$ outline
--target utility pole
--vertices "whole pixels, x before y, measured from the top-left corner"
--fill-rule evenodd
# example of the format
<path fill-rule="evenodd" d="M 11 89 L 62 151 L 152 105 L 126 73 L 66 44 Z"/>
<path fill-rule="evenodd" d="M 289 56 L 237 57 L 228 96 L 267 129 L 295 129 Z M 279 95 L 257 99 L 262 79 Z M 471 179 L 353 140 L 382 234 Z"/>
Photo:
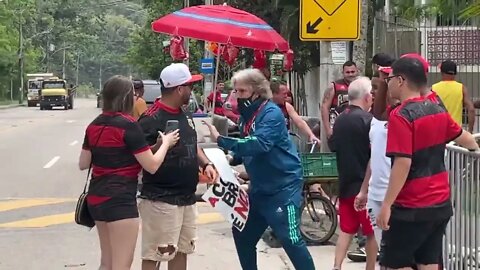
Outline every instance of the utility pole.
<path fill-rule="evenodd" d="M 19 75 L 20 86 L 19 91 L 19 96 L 18 98 L 19 104 L 23 104 L 23 100 L 24 76 L 23 72 L 24 74 L 23 68 L 24 70 L 23 51 L 23 28 L 22 17 L 20 17 L 19 26 Z"/>
<path fill-rule="evenodd" d="M 66 65 L 66 45 L 64 40 L 63 45 L 63 55 L 62 72 L 62 79 L 64 79 L 65 81 Z"/>
<path fill-rule="evenodd" d="M 46 55 L 46 59 L 45 72 L 48 73 L 49 69 L 49 59 L 50 47 L 49 36 L 47 36 L 46 53 L 45 51 Z"/>
<path fill-rule="evenodd" d="M 203 100 L 205 100 L 213 90 L 214 89 L 213 84 L 213 79 L 214 79 L 212 74 L 205 74 L 204 81 L 204 89 L 203 93 L 204 97 Z M 204 50 L 204 58 L 214 58 L 215 60 L 215 56 L 209 50 L 205 49 Z M 205 5 L 214 5 L 214 1 L 212 0 L 205 0 Z M 209 107 L 208 109 L 205 103 L 204 111 L 208 113 Z M 217 70 L 213 71 L 217 73 Z M 218 58 L 217 60 L 214 61 L 218 61 Z"/>
<path fill-rule="evenodd" d="M 100 59 L 100 63 L 99 74 L 99 93 L 102 89 L 102 59 Z"/>
<path fill-rule="evenodd" d="M 13 79 L 10 79 L 10 99 L 13 103 Z"/>
<path fill-rule="evenodd" d="M 77 56 L 76 69 L 76 84 L 74 85 L 78 86 L 79 80 L 79 70 L 80 56 L 80 52 L 77 52 Z"/>

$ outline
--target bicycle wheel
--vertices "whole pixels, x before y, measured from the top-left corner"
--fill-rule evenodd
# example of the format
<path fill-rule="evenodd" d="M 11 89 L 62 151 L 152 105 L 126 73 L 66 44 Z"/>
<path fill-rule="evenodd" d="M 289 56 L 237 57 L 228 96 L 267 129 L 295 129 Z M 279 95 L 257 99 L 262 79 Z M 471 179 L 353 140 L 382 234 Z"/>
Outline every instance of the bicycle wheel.
<path fill-rule="evenodd" d="M 338 222 L 336 209 L 330 200 L 318 194 L 312 193 L 314 194 L 309 194 L 302 208 L 301 214 L 300 229 L 302 235 L 307 242 L 313 244 L 323 244 L 330 240 L 336 230 Z"/>

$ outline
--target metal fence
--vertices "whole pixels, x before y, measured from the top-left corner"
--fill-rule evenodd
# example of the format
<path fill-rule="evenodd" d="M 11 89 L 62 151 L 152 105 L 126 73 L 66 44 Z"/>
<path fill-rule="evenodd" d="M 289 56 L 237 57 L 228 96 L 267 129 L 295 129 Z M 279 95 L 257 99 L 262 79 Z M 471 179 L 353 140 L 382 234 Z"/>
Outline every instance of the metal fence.
<path fill-rule="evenodd" d="M 451 189 L 451 197 L 454 209 L 454 214 L 447 228 L 444 240 L 444 269 L 451 270 L 467 270 L 480 269 L 480 168 L 480 154 L 471 152 L 461 147 L 451 144 L 447 146 L 446 164 L 449 171 L 449 177 Z M 475 136 L 480 139 L 480 133 Z"/>
<path fill-rule="evenodd" d="M 474 100 L 480 99 L 480 29 L 478 20 L 461 20 L 456 12 L 450 12 L 450 15 L 439 15 L 416 19 L 406 19 L 399 16 L 382 13 L 377 14 L 374 23 L 374 53 L 382 52 L 391 54 L 397 58 L 403 54 L 415 52 L 421 54 L 431 65 L 428 76 L 429 86 L 441 80 L 441 76 L 439 65 L 443 60 L 452 60 L 458 64 L 456 80 L 464 84 L 468 91 L 469 96 Z M 477 116 L 475 131 L 480 132 L 480 127 Z M 480 110 L 477 110 L 477 115 L 480 115 Z"/>

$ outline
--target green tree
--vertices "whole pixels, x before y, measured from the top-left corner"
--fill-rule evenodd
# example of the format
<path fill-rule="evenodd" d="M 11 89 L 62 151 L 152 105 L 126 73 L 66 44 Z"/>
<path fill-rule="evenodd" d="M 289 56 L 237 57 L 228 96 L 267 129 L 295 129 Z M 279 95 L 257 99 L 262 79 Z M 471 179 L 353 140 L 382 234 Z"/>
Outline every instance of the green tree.
<path fill-rule="evenodd" d="M 140 25 L 144 24 L 146 15 L 140 1 L 96 0 L 8 0 L 0 4 L 8 3 L 7 9 L 1 9 L 2 12 L 9 11 L 18 15 L 18 10 L 22 9 L 21 18 L 23 22 L 24 36 L 30 40 L 25 39 L 25 49 L 26 53 L 25 70 L 35 72 L 48 71 L 60 75 L 65 71 L 65 78 L 71 82 L 76 82 L 78 73 L 79 83 L 92 84 L 97 85 L 113 74 L 120 74 L 129 75 L 131 69 L 124 59 L 130 44 L 130 37 Z M 0 28 L 14 31 L 8 36 L 10 40 L 18 40 L 18 29 L 15 25 L 15 16 L 1 16 L 0 21 Z M 2 61 L 8 59 L 9 66 L 13 66 L 11 73 L 16 73 L 16 59 L 11 60 L 11 57 L 2 57 Z M 9 80 L 0 78 L 0 86 Z M 11 55 L 5 52 L 0 51 L 0 56 Z M 14 46 L 12 50 L 18 50 L 18 45 Z M 2 72 L 3 76 L 10 73 Z"/>
<path fill-rule="evenodd" d="M 18 70 L 20 52 L 19 47 L 20 41 L 20 30 L 22 31 L 23 57 L 25 64 L 25 71 L 35 69 L 36 59 L 40 56 L 35 47 L 31 46 L 31 37 L 37 34 L 31 29 L 34 24 L 34 20 L 27 16 L 35 10 L 35 5 L 34 1 L 26 0 L 11 0 L 0 2 L 0 99 L 7 99 L 11 96 L 16 99 L 18 96 L 20 83 Z M 13 95 L 11 95 L 11 90 L 13 90 Z"/>
<path fill-rule="evenodd" d="M 158 78 L 161 70 L 173 61 L 168 52 L 164 53 L 164 41 L 168 44 L 170 37 L 162 34 L 154 33 L 151 28 L 151 22 L 161 17 L 179 9 L 183 8 L 183 1 L 165 1 L 145 0 L 144 5 L 147 11 L 147 19 L 143 27 L 137 30 L 131 38 L 132 45 L 129 50 L 128 55 L 128 62 L 134 66 L 135 70 L 134 74 L 145 75 L 151 78 Z M 190 56 L 189 60 L 191 69 L 198 72 L 199 62 L 202 56 L 204 45 L 204 41 L 190 40 L 189 42 Z M 190 1 L 191 6 L 201 4 L 204 1 Z"/>
<path fill-rule="evenodd" d="M 468 1 L 469 3 L 469 5 L 465 7 L 465 8 L 461 10 L 460 18 L 463 19 L 470 19 L 475 18 L 480 16 L 480 2 L 479 0 L 476 0 L 472 1 Z"/>

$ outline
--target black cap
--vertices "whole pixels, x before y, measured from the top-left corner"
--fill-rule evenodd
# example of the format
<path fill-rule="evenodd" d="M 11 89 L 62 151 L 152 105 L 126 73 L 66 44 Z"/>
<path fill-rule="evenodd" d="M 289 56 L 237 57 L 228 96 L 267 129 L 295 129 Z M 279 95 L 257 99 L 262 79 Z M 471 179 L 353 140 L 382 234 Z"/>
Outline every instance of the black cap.
<path fill-rule="evenodd" d="M 385 53 L 378 53 L 372 57 L 372 63 L 382 67 L 390 67 L 393 63 L 395 60 L 394 58 L 389 55 Z"/>
<path fill-rule="evenodd" d="M 456 63 L 450 60 L 447 60 L 442 62 L 440 67 L 441 73 L 452 75 L 456 75 L 457 73 L 457 67 Z"/>

